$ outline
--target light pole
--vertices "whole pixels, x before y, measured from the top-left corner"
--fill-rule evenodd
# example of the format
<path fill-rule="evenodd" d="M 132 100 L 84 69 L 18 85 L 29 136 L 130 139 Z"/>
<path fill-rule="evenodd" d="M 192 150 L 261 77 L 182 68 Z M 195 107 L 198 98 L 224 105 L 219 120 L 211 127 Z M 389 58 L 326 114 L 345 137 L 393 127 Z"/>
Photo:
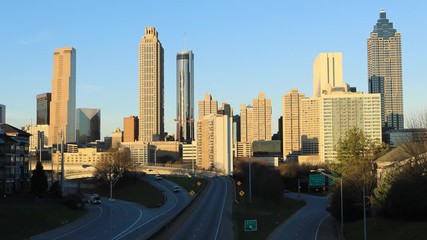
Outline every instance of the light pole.
<path fill-rule="evenodd" d="M 364 236 L 364 240 L 367 240 L 367 228 L 366 209 L 366 200 L 365 185 L 363 184 L 361 188 L 362 192 L 363 202 L 363 214 Z M 341 207 L 342 210 L 343 209 L 343 201 L 342 196 L 343 198 L 342 191 L 342 178 L 351 184 L 355 185 L 359 185 L 354 181 L 341 175 L 340 177 L 341 183 Z M 324 172 L 326 170 L 324 169 L 319 169 L 317 170 L 311 170 L 311 172 L 318 172 L 324 175 L 329 177 L 329 176 L 333 178 L 338 179 L 338 178 Z M 344 212 L 341 210 L 341 214 Z"/>
<path fill-rule="evenodd" d="M 344 224 L 343 223 L 343 189 L 342 178 L 340 178 L 340 195 L 341 193 L 340 199 L 341 217 L 341 234 L 343 235 Z M 320 169 L 316 170 L 311 170 L 311 172 L 316 172 L 328 177 L 332 178 L 332 179 L 336 180 L 339 178 L 332 176 L 334 175 L 327 174 L 322 171 L 324 169 Z"/>

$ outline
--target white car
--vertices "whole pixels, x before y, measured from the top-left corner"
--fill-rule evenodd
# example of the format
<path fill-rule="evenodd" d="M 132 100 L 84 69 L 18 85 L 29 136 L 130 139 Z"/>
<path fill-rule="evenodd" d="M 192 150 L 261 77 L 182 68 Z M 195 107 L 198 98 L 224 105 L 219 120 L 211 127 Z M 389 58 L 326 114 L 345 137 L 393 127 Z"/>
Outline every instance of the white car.
<path fill-rule="evenodd" d="M 92 194 L 90 197 L 90 203 L 93 204 L 101 204 L 101 202 L 100 198 L 98 194 Z"/>
<path fill-rule="evenodd" d="M 155 179 L 157 180 L 161 180 L 163 178 L 161 176 L 157 174 L 156 176 L 155 174 Z"/>
<path fill-rule="evenodd" d="M 173 191 L 176 192 L 180 192 L 181 189 L 179 188 L 181 187 L 175 186 L 174 185 Z"/>

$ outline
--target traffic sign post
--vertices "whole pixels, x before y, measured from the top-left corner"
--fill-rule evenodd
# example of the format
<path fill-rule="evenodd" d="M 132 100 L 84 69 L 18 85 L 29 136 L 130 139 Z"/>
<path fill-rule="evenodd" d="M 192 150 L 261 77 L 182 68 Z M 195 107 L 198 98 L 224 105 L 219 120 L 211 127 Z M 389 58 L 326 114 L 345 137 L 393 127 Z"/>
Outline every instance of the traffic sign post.
<path fill-rule="evenodd" d="M 256 219 L 254 220 L 245 220 L 244 223 L 244 228 L 245 232 L 250 231 L 257 231 L 257 221 Z"/>

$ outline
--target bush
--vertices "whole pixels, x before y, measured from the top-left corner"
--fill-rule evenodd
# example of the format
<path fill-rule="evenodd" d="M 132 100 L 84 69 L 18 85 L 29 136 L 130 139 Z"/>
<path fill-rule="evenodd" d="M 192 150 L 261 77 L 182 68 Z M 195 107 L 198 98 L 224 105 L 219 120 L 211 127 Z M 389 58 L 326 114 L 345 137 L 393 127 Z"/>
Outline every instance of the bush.
<path fill-rule="evenodd" d="M 85 206 L 85 204 L 82 200 L 78 194 L 72 194 L 67 196 L 66 196 L 63 201 L 64 205 L 72 209 L 81 210 L 83 210 Z"/>

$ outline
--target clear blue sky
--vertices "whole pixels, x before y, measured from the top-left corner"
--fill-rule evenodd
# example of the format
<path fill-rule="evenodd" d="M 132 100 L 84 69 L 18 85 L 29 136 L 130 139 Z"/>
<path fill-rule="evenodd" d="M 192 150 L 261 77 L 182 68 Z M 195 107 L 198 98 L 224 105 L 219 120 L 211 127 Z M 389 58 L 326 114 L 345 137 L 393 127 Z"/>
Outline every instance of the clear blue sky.
<path fill-rule="evenodd" d="M 36 120 L 36 95 L 51 91 L 53 52 L 55 48 L 73 46 L 77 52 L 77 108 L 101 108 L 102 136 L 110 135 L 115 128 L 123 126 L 123 116 L 138 115 L 138 46 L 146 26 L 155 26 L 165 51 L 165 129 L 171 134 L 175 133 L 176 91 L 176 54 L 184 49 L 184 32 L 187 37 L 187 48 L 195 53 L 195 104 L 208 92 L 220 103 L 225 101 L 233 106 L 235 114 L 239 114 L 239 104 L 250 104 L 262 90 L 273 102 L 273 132 L 277 132 L 277 120 L 281 113 L 281 97 L 293 88 L 297 88 L 308 96 L 312 95 L 312 62 L 319 52 L 343 51 L 344 81 L 360 91 L 367 92 L 367 56 L 366 41 L 378 18 L 380 9 L 384 8 L 397 30 L 402 33 L 403 74 L 405 115 L 409 115 L 426 109 L 427 103 L 426 59 L 427 21 L 424 15 L 427 9 L 426 1 L 374 1 L 370 0 L 348 1 L 274 1 L 119 1 L 50 1 L 1 1 L 0 6 L 0 103 L 7 106 L 7 123 L 19 127 Z"/>

